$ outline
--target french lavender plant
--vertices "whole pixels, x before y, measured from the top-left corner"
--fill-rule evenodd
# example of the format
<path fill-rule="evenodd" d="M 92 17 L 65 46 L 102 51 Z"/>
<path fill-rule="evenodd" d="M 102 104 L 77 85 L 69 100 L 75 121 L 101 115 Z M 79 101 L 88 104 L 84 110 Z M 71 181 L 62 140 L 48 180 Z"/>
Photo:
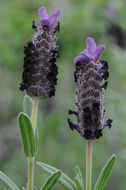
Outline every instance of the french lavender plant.
<path fill-rule="evenodd" d="M 77 124 L 68 119 L 68 122 L 70 129 L 75 130 L 85 139 L 87 140 L 86 163 L 86 190 L 91 190 L 92 168 L 92 144 L 93 140 L 98 139 L 103 135 L 103 129 L 107 126 L 111 129 L 112 123 L 112 119 L 108 119 L 105 123 L 104 120 L 105 111 L 104 108 L 104 89 L 106 89 L 108 84 L 107 80 L 109 76 L 108 67 L 108 63 L 103 60 L 98 60 L 105 47 L 104 45 L 97 46 L 93 38 L 89 37 L 86 39 L 87 47 L 81 54 L 74 59 L 75 67 L 74 78 L 77 86 L 76 93 L 76 103 L 77 111 L 68 110 L 70 115 L 74 114 L 77 119 Z M 61 173 L 60 183 L 68 190 L 84 190 L 84 184 L 82 176 L 81 171 L 78 166 L 75 166 L 75 171 L 76 175 L 73 182 L 68 176 L 63 173 Z M 103 168 L 99 176 L 95 186 L 93 190 L 102 190 L 104 187 L 115 163 L 115 155 L 112 156 Z M 37 162 L 41 167 L 50 174 L 58 170 L 50 166 L 41 162 Z"/>
<path fill-rule="evenodd" d="M 47 15 L 45 7 L 39 8 L 39 16 L 41 17 L 40 22 L 40 27 L 36 25 L 33 20 L 32 27 L 35 32 L 33 37 L 33 41 L 29 41 L 24 48 L 24 68 L 22 76 L 22 82 L 20 85 L 20 90 L 26 92 L 27 94 L 24 99 L 24 112 L 21 112 L 18 117 L 18 121 L 24 148 L 24 152 L 28 159 L 28 184 L 21 190 L 32 190 L 36 189 L 34 182 L 34 162 L 36 146 L 36 131 L 37 115 L 38 105 L 39 99 L 42 99 L 46 97 L 51 97 L 55 95 L 55 87 L 57 83 L 58 68 L 56 64 L 56 60 L 59 55 L 58 51 L 58 47 L 56 44 L 57 39 L 56 34 L 60 29 L 59 21 L 56 27 L 55 25 L 60 15 L 60 11 L 58 8 L 55 13 L 54 13 L 49 16 Z M 62 172 L 57 171 L 52 175 L 47 180 L 40 189 L 41 190 L 51 189 L 59 179 Z M 6 183 L 12 190 L 20 190 L 6 175 L 1 172 L 0 175 L 0 179 Z M 32 105 L 32 111 L 29 115 L 28 106 Z"/>
<path fill-rule="evenodd" d="M 20 85 L 20 90 L 25 91 L 27 95 L 24 98 L 24 112 L 21 112 L 18 117 L 18 122 L 23 144 L 24 152 L 28 160 L 28 182 L 25 187 L 22 187 L 22 190 L 37 190 L 37 188 L 34 184 L 34 162 L 37 143 L 36 133 L 37 119 L 38 103 L 40 99 L 47 97 L 51 97 L 55 95 L 55 89 L 57 81 L 58 68 L 56 64 L 56 60 L 59 55 L 58 50 L 56 34 L 60 29 L 60 25 L 54 26 L 60 15 L 60 10 L 57 9 L 56 13 L 54 13 L 48 16 L 44 7 L 39 9 L 40 23 L 40 27 L 36 25 L 33 20 L 32 27 L 35 32 L 33 37 L 33 41 L 29 41 L 25 47 L 24 54 L 24 68 L 22 76 L 22 82 Z M 86 165 L 86 190 L 91 190 L 92 166 L 92 144 L 93 140 L 98 139 L 103 135 L 103 130 L 107 125 L 110 129 L 113 121 L 109 119 L 104 123 L 104 117 L 105 113 L 104 106 L 104 89 L 106 89 L 108 84 L 107 80 L 109 76 L 108 67 L 108 63 L 103 60 L 99 60 L 99 57 L 106 46 L 100 45 L 96 47 L 95 41 L 91 38 L 87 38 L 87 48 L 78 56 L 74 60 L 76 71 L 75 69 L 74 76 L 75 82 L 77 86 L 76 93 L 76 103 L 77 111 L 68 110 L 70 115 L 74 114 L 77 119 L 77 124 L 68 119 L 68 123 L 71 129 L 77 131 L 83 138 L 87 140 Z M 84 183 L 81 171 L 79 167 L 75 165 L 75 176 L 74 181 L 65 174 L 59 170 L 42 162 L 36 162 L 40 167 L 51 175 L 41 187 L 40 190 L 51 190 L 54 185 L 59 181 L 67 190 L 84 190 Z M 115 155 L 112 155 L 102 170 L 95 185 L 94 190 L 103 190 L 104 187 L 115 163 Z M 0 179 L 12 190 L 20 190 L 4 173 L 0 171 Z"/>

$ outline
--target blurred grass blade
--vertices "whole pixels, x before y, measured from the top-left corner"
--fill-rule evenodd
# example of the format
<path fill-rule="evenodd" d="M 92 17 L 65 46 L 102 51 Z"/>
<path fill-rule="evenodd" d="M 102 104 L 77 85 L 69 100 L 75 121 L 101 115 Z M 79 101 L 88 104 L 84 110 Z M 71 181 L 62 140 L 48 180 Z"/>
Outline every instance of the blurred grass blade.
<path fill-rule="evenodd" d="M 27 95 L 25 95 L 23 101 L 23 109 L 26 114 L 30 117 L 31 117 L 32 103 L 32 98 L 31 98 Z"/>
<path fill-rule="evenodd" d="M 116 157 L 115 155 L 112 155 L 105 165 L 102 169 L 97 181 L 95 186 L 95 190 L 103 190 L 104 187 L 111 173 L 113 167 L 115 163 Z"/>
<path fill-rule="evenodd" d="M 76 165 L 75 168 L 75 172 L 76 176 L 80 183 L 81 187 L 81 189 L 84 189 L 84 186 L 82 174 L 80 169 L 79 166 Z"/>
<path fill-rule="evenodd" d="M 13 181 L 8 178 L 4 173 L 0 171 L 0 180 L 4 182 L 11 190 L 19 190 L 19 188 L 15 185 Z"/>
<path fill-rule="evenodd" d="M 33 131 L 32 126 L 30 119 L 25 113 L 21 112 L 18 117 L 18 122 L 20 130 L 21 135 L 24 148 L 24 152 L 27 157 L 30 156 L 34 156 L 35 152 L 35 139 Z"/>
<path fill-rule="evenodd" d="M 50 176 L 40 189 L 41 190 L 51 190 L 53 187 L 58 181 L 61 175 L 61 171 L 58 171 L 56 172 Z"/>
<path fill-rule="evenodd" d="M 74 180 L 77 188 L 77 190 L 83 190 L 83 186 L 82 188 L 81 183 L 80 181 L 76 176 Z"/>
<path fill-rule="evenodd" d="M 76 190 L 76 186 L 72 179 L 70 178 L 62 172 L 61 171 L 61 176 L 59 180 L 60 183 L 68 190 Z M 42 162 L 37 162 L 37 163 L 42 169 L 50 174 L 52 174 L 56 172 L 56 171 L 60 171 L 59 170 L 53 167 Z"/>
<path fill-rule="evenodd" d="M 22 187 L 22 190 L 25 190 L 25 187 Z"/>
<path fill-rule="evenodd" d="M 26 190 L 28 190 L 28 183 L 26 183 Z"/>

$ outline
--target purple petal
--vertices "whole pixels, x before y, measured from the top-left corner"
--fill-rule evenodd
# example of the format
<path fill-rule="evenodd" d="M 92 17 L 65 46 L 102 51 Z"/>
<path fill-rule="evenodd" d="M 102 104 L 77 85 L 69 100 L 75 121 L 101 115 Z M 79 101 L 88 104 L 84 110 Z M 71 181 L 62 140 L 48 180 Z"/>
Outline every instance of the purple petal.
<path fill-rule="evenodd" d="M 86 39 L 87 48 L 82 52 L 89 57 L 91 60 L 93 57 L 94 53 L 96 49 L 96 44 L 93 38 L 89 37 Z"/>
<path fill-rule="evenodd" d="M 57 20 L 61 13 L 59 9 L 58 10 L 57 8 L 56 13 L 51 14 L 49 18 L 50 26 L 52 29 L 55 23 L 56 21 L 57 23 Z"/>
<path fill-rule="evenodd" d="M 41 18 L 40 23 L 41 25 L 45 25 L 49 26 L 49 18 L 47 12 L 46 14 L 46 10 L 45 7 L 41 7 L 39 10 L 39 15 Z"/>
<path fill-rule="evenodd" d="M 93 58 L 95 61 L 97 60 L 103 51 L 105 47 L 104 45 L 101 45 L 97 46 L 97 47 L 94 53 Z"/>
<path fill-rule="evenodd" d="M 96 44 L 93 38 L 89 37 L 86 39 L 87 48 L 89 53 L 91 53 L 95 51 L 96 49 Z"/>
<path fill-rule="evenodd" d="M 88 56 L 84 55 L 81 53 L 80 56 L 75 57 L 74 62 L 75 63 L 80 62 L 84 62 L 88 63 L 90 60 Z"/>
<path fill-rule="evenodd" d="M 39 10 L 39 15 L 41 18 L 46 20 L 49 19 L 48 14 L 47 15 L 45 7 L 41 7 Z"/>

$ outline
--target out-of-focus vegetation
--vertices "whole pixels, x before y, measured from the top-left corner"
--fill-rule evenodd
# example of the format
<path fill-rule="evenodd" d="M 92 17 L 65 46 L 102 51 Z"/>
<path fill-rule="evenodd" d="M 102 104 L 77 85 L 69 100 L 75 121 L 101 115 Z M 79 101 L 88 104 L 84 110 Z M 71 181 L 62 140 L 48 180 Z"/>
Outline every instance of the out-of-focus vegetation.
<path fill-rule="evenodd" d="M 99 140 L 94 141 L 93 158 L 93 186 L 101 169 L 101 168 L 113 152 L 117 155 L 117 161 L 111 177 L 105 189 L 112 190 L 112 189 L 121 190 L 125 190 L 126 186 L 126 13 L 125 9 L 126 5 L 126 0 L 108 0 L 49 0 L 0 0 L 0 19 L 1 23 L 0 36 L 0 169 L 16 182 L 20 186 L 26 183 L 27 179 L 27 163 L 22 150 L 19 131 L 17 125 L 16 117 L 22 109 L 22 103 L 24 94 L 18 90 L 21 79 L 23 60 L 23 47 L 27 41 L 32 40 L 33 30 L 31 24 L 33 19 L 39 24 L 38 10 L 41 6 L 45 5 L 49 13 L 53 12 L 56 8 L 61 8 L 62 14 L 60 19 L 61 29 L 58 42 L 60 49 L 60 57 L 58 61 L 59 69 L 58 85 L 55 97 L 48 100 L 41 101 L 39 106 L 38 127 L 38 133 L 39 141 L 37 153 L 37 161 L 42 161 L 61 169 L 68 175 L 72 177 L 74 172 L 74 165 L 78 163 L 85 177 L 85 147 L 86 141 L 80 137 L 77 133 L 70 130 L 66 121 L 68 116 L 67 109 L 75 109 L 75 86 L 73 77 L 74 65 L 73 60 L 85 47 L 85 43 L 86 37 L 91 36 L 95 39 L 98 44 L 106 44 L 106 49 L 100 58 L 109 61 L 110 71 L 109 86 L 105 94 L 106 110 L 106 118 L 110 117 L 114 120 L 112 130 L 106 129 L 103 137 Z M 47 175 L 39 167 L 36 167 L 36 184 L 41 185 Z M 7 189 L 0 181 L 0 190 L 7 190 Z M 55 189 L 61 188 L 56 186 Z"/>

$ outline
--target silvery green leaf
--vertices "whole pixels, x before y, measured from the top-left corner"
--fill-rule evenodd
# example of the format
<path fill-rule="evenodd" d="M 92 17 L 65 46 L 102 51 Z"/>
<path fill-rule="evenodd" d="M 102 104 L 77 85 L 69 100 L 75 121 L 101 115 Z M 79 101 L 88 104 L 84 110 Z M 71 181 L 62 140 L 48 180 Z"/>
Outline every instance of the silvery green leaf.
<path fill-rule="evenodd" d="M 80 180 L 76 177 L 74 179 L 76 186 L 77 190 L 83 190 L 83 188 L 82 188 Z"/>
<path fill-rule="evenodd" d="M 79 166 L 78 167 L 76 164 L 75 169 L 76 176 L 80 183 L 81 187 L 81 189 L 84 189 L 84 186 L 82 174 L 80 169 Z"/>
<path fill-rule="evenodd" d="M 61 176 L 59 180 L 60 183 L 68 190 L 76 190 L 76 186 L 72 179 L 70 178 L 62 172 L 61 171 Z M 49 165 L 42 162 L 37 162 L 37 163 L 42 169 L 50 174 L 52 174 L 56 172 L 57 171 L 59 170 Z"/>
<path fill-rule="evenodd" d="M 115 155 L 112 155 L 105 165 L 102 169 L 97 181 L 94 189 L 97 190 L 103 190 L 104 187 L 111 173 L 113 167 L 115 163 L 116 157 Z"/>
<path fill-rule="evenodd" d="M 27 95 L 25 95 L 23 101 L 23 109 L 26 114 L 30 117 L 31 117 L 32 103 L 32 98 Z"/>
<path fill-rule="evenodd" d="M 11 190 L 19 190 L 19 189 L 12 180 L 1 171 L 0 172 L 0 180 L 4 182 Z"/>
<path fill-rule="evenodd" d="M 53 173 L 42 186 L 40 189 L 41 190 L 51 190 L 58 181 L 61 175 L 61 171 L 56 171 L 58 172 Z"/>
<path fill-rule="evenodd" d="M 32 126 L 31 121 L 28 115 L 22 112 L 18 115 L 18 122 L 20 130 L 21 135 L 24 148 L 24 152 L 27 157 L 30 156 L 32 156 L 33 157 L 35 153 L 35 139 L 33 130 Z"/>

